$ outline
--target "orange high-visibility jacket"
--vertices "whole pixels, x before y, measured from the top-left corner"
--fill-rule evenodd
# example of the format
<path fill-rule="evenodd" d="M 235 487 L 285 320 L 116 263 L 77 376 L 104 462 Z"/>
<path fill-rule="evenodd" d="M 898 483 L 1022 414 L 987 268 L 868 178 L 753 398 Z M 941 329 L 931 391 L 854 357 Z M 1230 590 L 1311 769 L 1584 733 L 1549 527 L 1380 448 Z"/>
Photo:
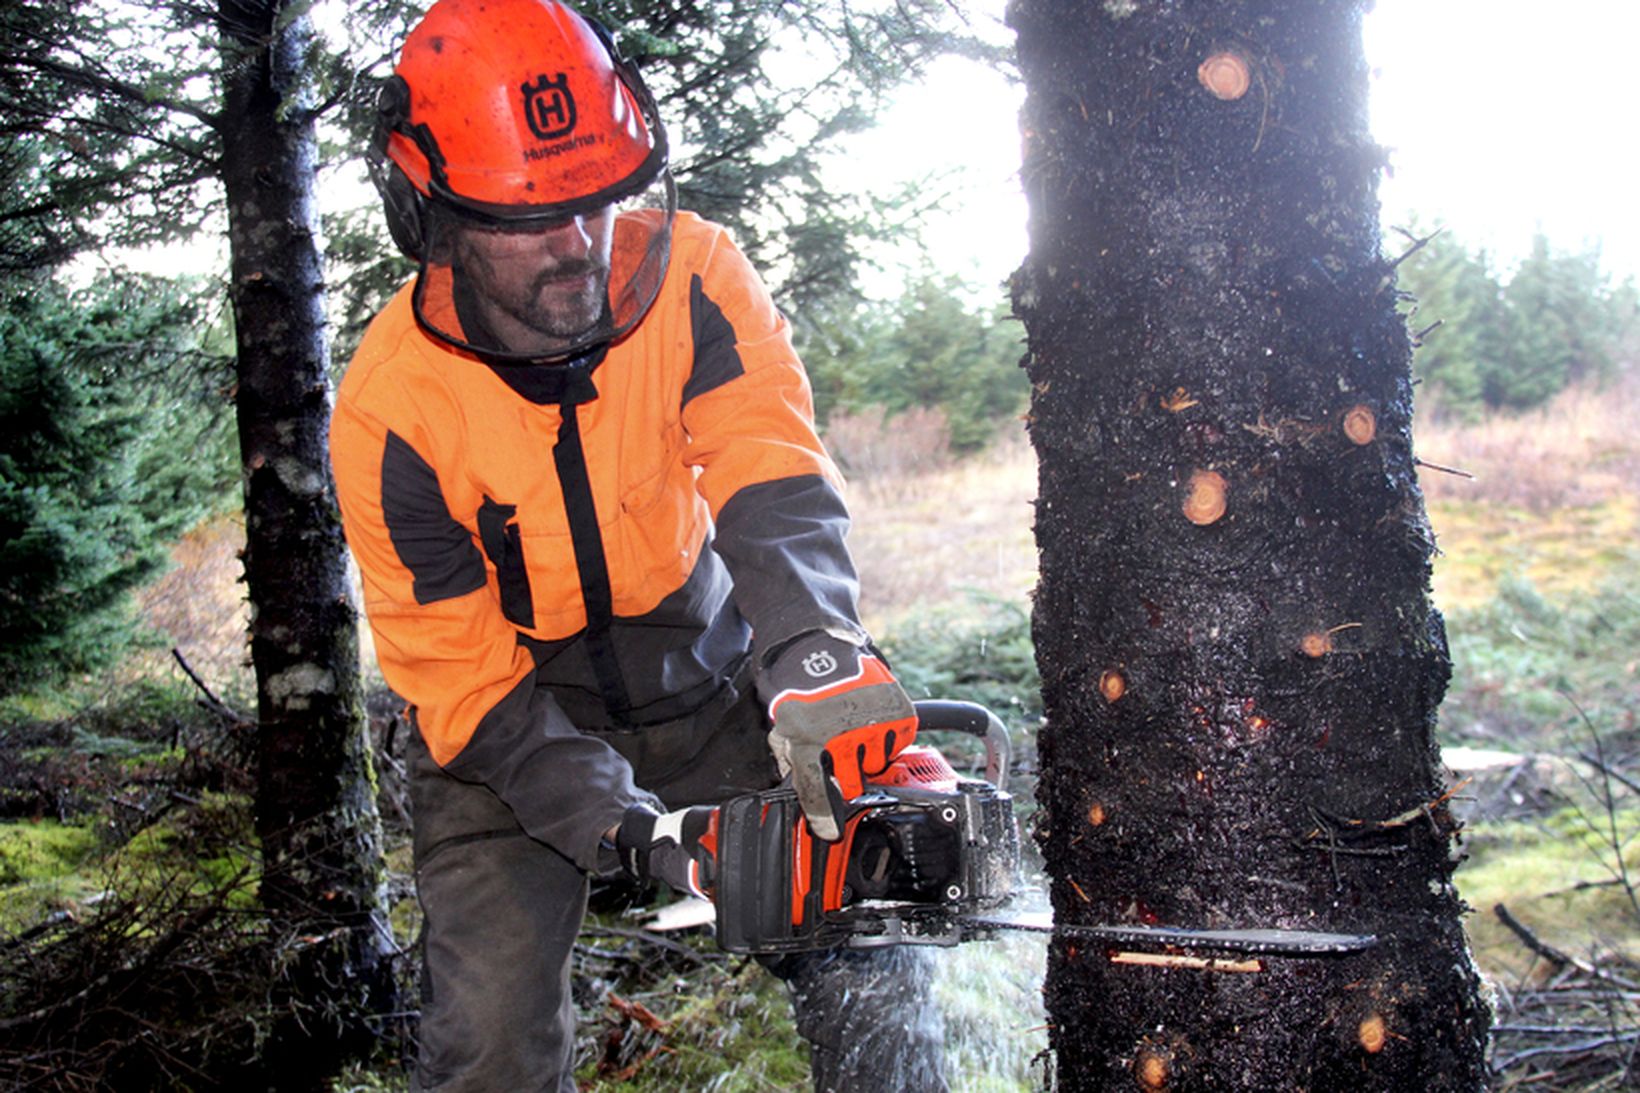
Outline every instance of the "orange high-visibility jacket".
<path fill-rule="evenodd" d="M 408 286 L 373 321 L 340 387 L 331 430 L 332 458 L 347 538 L 361 571 L 366 609 L 385 680 L 407 700 L 433 757 L 455 776 L 489 785 L 512 807 L 526 830 L 590 869 L 598 839 L 633 802 L 652 799 L 632 785 L 629 767 L 597 734 L 678 725 L 721 711 L 726 690 L 745 689 L 753 639 L 760 653 L 815 626 L 858 629 L 855 574 L 843 542 L 848 523 L 837 474 L 813 428 L 811 394 L 785 324 L 758 277 L 721 228 L 680 212 L 667 275 L 646 319 L 604 355 L 568 364 L 494 365 L 431 338 L 414 322 Z"/>

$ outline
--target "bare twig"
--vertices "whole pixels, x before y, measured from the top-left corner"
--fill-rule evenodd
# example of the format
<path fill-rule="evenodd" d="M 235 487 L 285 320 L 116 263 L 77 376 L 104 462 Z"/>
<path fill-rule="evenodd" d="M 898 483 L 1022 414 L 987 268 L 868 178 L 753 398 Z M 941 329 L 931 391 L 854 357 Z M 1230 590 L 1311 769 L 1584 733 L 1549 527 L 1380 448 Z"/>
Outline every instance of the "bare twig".
<path fill-rule="evenodd" d="M 1578 758 L 1594 768 L 1603 775 L 1620 783 L 1633 792 L 1640 793 L 1640 783 L 1615 768 L 1605 761 L 1603 755 L 1592 755 L 1587 752 L 1578 752 Z"/>
<path fill-rule="evenodd" d="M 213 713 L 237 726 L 248 724 L 249 720 L 219 699 L 189 665 L 178 648 L 174 647 L 171 651 L 175 661 L 203 695 L 202 704 Z"/>
<path fill-rule="evenodd" d="M 1586 880 L 1542 893 L 1541 898 L 1547 899 L 1593 889 L 1619 886 L 1620 882 L 1616 877 L 1599 880 Z"/>
<path fill-rule="evenodd" d="M 1500 1071 L 1508 1070 L 1531 1058 L 1547 1055 L 1587 1054 L 1604 1047 L 1630 1043 L 1640 1037 L 1640 1029 L 1628 1032 L 1570 1044 L 1553 1044 L 1541 1045 L 1513 1055 L 1496 1064 L 1496 1068 Z"/>
<path fill-rule="evenodd" d="M 1425 247 L 1441 235 L 1445 229 L 1438 229 L 1426 236 L 1420 237 L 1415 236 L 1404 228 L 1396 228 L 1397 231 L 1412 241 L 1410 247 L 1400 255 L 1389 263 L 1391 269 L 1396 268 Z"/>
<path fill-rule="evenodd" d="M 0 941 L 0 951 L 8 950 L 24 944 L 60 926 L 78 922 L 74 912 L 67 910 L 57 910 L 33 926 Z"/>
<path fill-rule="evenodd" d="M 1504 904 L 1500 902 L 1494 905 L 1494 913 L 1503 924 L 1518 936 L 1531 951 L 1561 967 L 1573 967 L 1588 974 L 1596 974 L 1593 966 L 1574 957 L 1542 941 L 1531 929 L 1514 917 Z"/>
<path fill-rule="evenodd" d="M 128 961 L 97 976 L 76 992 L 31 1011 L 0 1020 L 0 1031 L 7 1031 L 38 1022 L 96 992 L 115 977 L 141 978 L 148 970 L 163 962 L 169 955 L 197 932 L 203 924 L 226 910 L 226 897 L 223 896 L 181 918 L 176 925 L 136 959 Z M 242 868 L 231 883 L 237 887 L 248 870 Z"/>
<path fill-rule="evenodd" d="M 1494 913 L 1501 922 L 1519 937 L 1530 950 L 1561 967 L 1574 969 L 1588 976 L 1634 990 L 1640 989 L 1640 983 L 1636 983 L 1564 952 L 1541 940 L 1531 929 L 1514 917 L 1504 904 L 1499 903 L 1494 905 Z"/>
<path fill-rule="evenodd" d="M 1432 814 L 1434 809 L 1450 800 L 1473 781 L 1473 776 L 1467 776 L 1430 802 L 1419 804 L 1389 819 L 1380 821 L 1350 820 L 1350 824 L 1373 829 L 1384 830 L 1406 825 L 1418 819 Z"/>
<path fill-rule="evenodd" d="M 399 788 L 409 783 L 409 776 L 402 763 L 384 747 L 378 754 L 377 758 L 394 772 L 397 778 L 398 785 L 393 787 L 383 787 L 389 790 L 381 795 L 386 798 L 400 820 L 408 828 L 413 826 L 410 814 Z M 396 728 L 397 719 L 393 722 Z"/>
<path fill-rule="evenodd" d="M 1327 854 L 1337 890 L 1342 891 L 1343 879 L 1338 863 L 1339 856 L 1373 857 L 1386 857 L 1405 852 L 1407 845 L 1368 847 L 1350 845 L 1348 841 L 1380 834 L 1386 829 L 1361 827 L 1362 821 L 1337 816 L 1314 804 L 1307 804 L 1306 808 L 1315 827 L 1302 836 L 1293 840 L 1295 847 L 1302 850 L 1311 850 Z"/>
<path fill-rule="evenodd" d="M 1404 852 L 1409 848 L 1403 846 L 1373 847 L 1353 847 L 1341 845 L 1302 844 L 1301 848 L 1337 855 L 1364 857 L 1391 857 Z"/>
<path fill-rule="evenodd" d="M 1521 998 L 1560 1000 L 1587 1002 L 1603 1002 L 1617 1000 L 1628 1002 L 1640 1002 L 1640 988 L 1627 991 L 1610 987 L 1570 986 L 1564 986 L 1551 989 L 1524 991 L 1520 993 Z"/>
<path fill-rule="evenodd" d="M 1508 1033 L 1557 1036 L 1584 1035 L 1606 1035 L 1611 1033 L 1612 1029 L 1605 1027 L 1549 1025 L 1501 1024 L 1492 1026 L 1495 1033 Z"/>
<path fill-rule="evenodd" d="M 1315 827 L 1294 843 L 1299 847 L 1329 854 L 1336 882 L 1341 888 L 1342 882 L 1336 860 L 1339 855 L 1365 857 L 1390 857 L 1404 852 L 1409 848 L 1405 845 L 1371 847 L 1352 845 L 1353 841 L 1396 830 L 1424 817 L 1438 834 L 1440 829 L 1434 811 L 1458 794 L 1473 779 L 1465 778 L 1433 800 L 1421 803 L 1394 816 L 1381 820 L 1371 820 L 1339 816 L 1313 804 L 1307 807 Z M 1356 623 L 1348 623 L 1333 628 L 1332 632 L 1360 625 Z"/>
<path fill-rule="evenodd" d="M 1466 479 L 1474 480 L 1476 476 L 1472 473 L 1459 469 L 1431 462 L 1415 457 L 1413 464 Z"/>
<path fill-rule="evenodd" d="M 1606 759 L 1604 741 L 1589 715 L 1569 692 L 1561 691 L 1561 695 L 1576 712 L 1588 731 L 1595 753 L 1590 762 L 1601 776 L 1598 786 L 1592 786 L 1579 772 L 1578 777 L 1596 797 L 1604 813 L 1604 831 L 1585 815 L 1580 805 L 1573 806 L 1583 818 L 1591 833 L 1599 832 L 1605 843 L 1604 849 L 1611 854 L 1609 862 L 1604 853 L 1597 853 L 1601 863 L 1620 885 L 1634 915 L 1636 922 L 1640 922 L 1640 896 L 1630 872 L 1624 851 L 1627 841 L 1618 829 L 1618 806 L 1613 786 L 1614 774 Z"/>

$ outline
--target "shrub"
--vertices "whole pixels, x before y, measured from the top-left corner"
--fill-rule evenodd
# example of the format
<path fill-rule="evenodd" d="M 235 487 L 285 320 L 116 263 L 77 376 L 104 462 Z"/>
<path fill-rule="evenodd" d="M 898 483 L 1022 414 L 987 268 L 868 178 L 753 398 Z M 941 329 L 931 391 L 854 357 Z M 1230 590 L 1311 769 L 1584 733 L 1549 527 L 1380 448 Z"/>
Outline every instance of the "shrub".
<path fill-rule="evenodd" d="M 108 663 L 132 641 L 134 624 L 128 593 L 164 565 L 166 544 L 203 515 L 232 473 L 226 423 L 215 414 L 219 407 L 193 366 L 207 359 L 192 334 L 197 317 L 179 288 L 162 281 L 108 279 L 76 292 L 49 281 L 6 285 L 0 300 L 0 695 L 47 678 Z"/>
<path fill-rule="evenodd" d="M 939 411 L 947 427 L 951 448 L 960 454 L 979 450 L 991 441 L 1001 423 L 1022 411 L 1029 387 L 1019 363 L 1023 351 L 1018 328 L 1006 319 L 1001 304 L 987 312 L 973 309 L 961 298 L 962 285 L 953 279 L 929 276 L 909 284 L 899 301 L 870 306 L 826 327 L 804 341 L 803 355 L 814 385 L 818 414 L 823 422 L 878 407 L 901 428 L 912 409 Z"/>
<path fill-rule="evenodd" d="M 942 468 L 951 462 L 950 434 L 944 413 L 938 409 L 913 408 L 890 417 L 880 404 L 852 412 L 834 413 L 824 429 L 828 448 L 846 474 L 856 478 L 874 480 L 911 476 Z"/>
<path fill-rule="evenodd" d="M 948 603 L 917 614 L 884 636 L 881 643 L 898 677 L 913 699 L 929 698 L 978 702 L 994 712 L 1012 727 L 1033 734 L 1043 715 L 1029 611 L 1024 604 L 971 594 L 963 603 Z"/>
<path fill-rule="evenodd" d="M 1637 293 L 1631 280 L 1614 285 L 1601 269 L 1599 251 L 1565 252 L 1553 247 L 1541 233 L 1534 237 L 1530 252 L 1506 282 L 1496 274 L 1484 252 L 1471 252 L 1451 234 L 1437 231 L 1407 257 L 1398 270 L 1400 285 L 1413 302 L 1410 326 L 1425 333 L 1414 357 L 1414 370 L 1447 415 L 1466 421 L 1476 421 L 1486 409 L 1529 409 L 1543 405 L 1569 385 L 1611 379 L 1632 349 L 1637 329 Z"/>
<path fill-rule="evenodd" d="M 1590 729 L 1600 734 L 1633 737 L 1640 712 L 1640 696 L 1635 687 L 1635 661 L 1627 652 L 1640 644 L 1640 594 L 1623 578 L 1614 579 L 1593 595 L 1562 607 L 1545 599 L 1527 582 L 1518 578 L 1504 581 L 1495 600 L 1480 609 L 1453 612 L 1447 621 L 1454 665 L 1454 687 L 1442 707 L 1442 728 L 1449 735 L 1496 740 L 1529 749 L 1544 750 L 1582 741 Z"/>

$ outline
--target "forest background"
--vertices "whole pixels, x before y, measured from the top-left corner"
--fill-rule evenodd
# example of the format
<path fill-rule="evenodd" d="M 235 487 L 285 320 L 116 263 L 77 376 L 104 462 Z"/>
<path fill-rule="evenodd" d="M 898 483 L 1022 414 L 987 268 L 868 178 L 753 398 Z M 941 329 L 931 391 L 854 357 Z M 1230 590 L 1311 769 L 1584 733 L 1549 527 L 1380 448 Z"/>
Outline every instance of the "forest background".
<path fill-rule="evenodd" d="M 236 558 L 241 542 L 229 316 L 219 269 L 178 277 L 139 271 L 152 248 L 196 244 L 221 232 L 210 131 L 196 124 L 213 99 L 213 13 L 175 3 L 143 10 L 37 5 L 0 14 L 0 94 L 5 122 L 0 201 L 0 819 L 0 1075 L 168 1063 L 137 1032 L 69 1050 L 30 1027 L 54 953 L 76 953 L 75 982 L 89 991 L 155 956 L 156 925 L 203 905 L 248 912 L 255 849 L 247 835 L 245 709 L 254 708 Z M 1441 726 L 1471 827 L 1459 883 L 1472 905 L 1476 955 L 1509 1004 L 1581 966 L 1632 980 L 1640 939 L 1633 838 L 1639 830 L 1640 596 L 1634 589 L 1640 477 L 1640 298 L 1632 280 L 1612 277 L 1595 246 L 1535 236 L 1507 266 L 1438 225 L 1411 221 L 1386 230 L 1418 345 L 1419 452 L 1437 537 L 1436 600 L 1446 610 L 1456 672 Z M 600 5 L 683 122 L 678 169 L 685 202 L 733 225 L 792 315 L 827 439 L 851 478 L 867 618 L 918 693 L 987 702 L 1028 744 L 1040 714 L 1028 633 L 1033 473 L 1021 418 L 1027 394 L 1005 290 L 914 263 L 897 298 L 871 299 L 857 291 L 870 238 L 915 232 L 939 205 L 937 179 L 894 194 L 830 191 L 822 164 L 894 86 L 945 53 L 1005 64 L 1001 48 L 938 5 L 903 5 L 870 51 L 822 9 L 750 3 L 682 30 L 682 49 L 647 34 L 641 4 Z M 743 969 L 697 951 L 643 962 L 615 950 L 627 927 L 612 916 L 586 946 L 584 1073 L 601 1086 L 772 1088 L 802 1080 L 780 1007 Z M 407 267 L 392 256 L 357 172 L 382 52 L 409 16 L 387 3 L 355 6 L 314 52 L 310 95 L 328 121 L 324 191 L 353 198 L 326 209 L 335 362 Z M 989 982 L 1012 984 L 1011 1008 L 954 963 L 941 988 L 966 1057 L 964 1088 L 1018 1088 L 1030 1082 L 1035 952 L 974 947 Z M 1563 1024 L 1615 1064 L 1568 1069 L 1565 1037 L 1501 1039 L 1496 1061 L 1522 1082 L 1560 1068 L 1559 1089 L 1633 1073 L 1634 1002 L 1606 1000 Z M 416 924 L 404 857 L 391 695 L 373 700 L 400 945 L 411 951 Z M 186 1073 L 246 1045 L 174 998 L 152 1016 Z M 768 50 L 792 32 L 833 43 L 827 77 L 797 91 L 767 79 Z M 392 1085 L 395 1049 L 387 1036 L 382 1059 L 349 1080 Z M 1492 909 L 1499 904 L 1568 965 L 1531 948 Z"/>

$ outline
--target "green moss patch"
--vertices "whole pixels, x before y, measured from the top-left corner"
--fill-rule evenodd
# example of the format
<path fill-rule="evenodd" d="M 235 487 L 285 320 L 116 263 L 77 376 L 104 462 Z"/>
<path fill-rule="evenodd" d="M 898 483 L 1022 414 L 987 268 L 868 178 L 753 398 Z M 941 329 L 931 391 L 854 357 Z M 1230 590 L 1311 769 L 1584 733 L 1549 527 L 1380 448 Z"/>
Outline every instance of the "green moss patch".
<path fill-rule="evenodd" d="M 1480 501 L 1439 500 L 1429 503 L 1429 515 L 1442 554 L 1435 561 L 1434 589 L 1437 605 L 1445 609 L 1480 607 L 1498 594 L 1505 580 L 1525 578 L 1553 601 L 1567 602 L 1589 594 L 1625 570 L 1633 573 L 1634 559 L 1631 545 L 1640 540 L 1640 505 L 1626 495 L 1593 505 L 1569 505 L 1541 513 Z"/>
<path fill-rule="evenodd" d="M 250 827 L 250 802 L 232 794 L 204 794 L 192 808 L 172 819 L 155 823 L 137 833 L 109 859 L 121 895 L 135 898 L 157 887 L 172 890 L 179 884 L 198 895 L 232 889 L 229 905 L 247 908 L 255 907 L 254 875 L 256 846 Z"/>
<path fill-rule="evenodd" d="M 1494 913 L 1494 905 L 1501 903 L 1544 942 L 1572 956 L 1587 959 L 1616 952 L 1640 960 L 1640 916 L 1614 878 L 1612 853 L 1602 842 L 1600 827 L 1609 822 L 1603 814 L 1564 809 L 1535 822 L 1491 823 L 1473 830 L 1465 842 L 1471 859 L 1459 869 L 1455 879 L 1464 898 L 1476 911 L 1467 924 L 1478 963 L 1490 974 L 1514 982 L 1539 961 Z M 1640 832 L 1640 808 L 1630 807 L 1614 817 L 1620 837 Z M 1633 880 L 1640 881 L 1640 842 L 1631 841 L 1624 855 Z"/>
<path fill-rule="evenodd" d="M 90 827 L 43 820 L 0 824 L 0 936 L 13 936 L 56 911 L 70 910 L 103 890 L 100 879 L 85 870 L 95 859 L 100 842 L 98 833 Z"/>

